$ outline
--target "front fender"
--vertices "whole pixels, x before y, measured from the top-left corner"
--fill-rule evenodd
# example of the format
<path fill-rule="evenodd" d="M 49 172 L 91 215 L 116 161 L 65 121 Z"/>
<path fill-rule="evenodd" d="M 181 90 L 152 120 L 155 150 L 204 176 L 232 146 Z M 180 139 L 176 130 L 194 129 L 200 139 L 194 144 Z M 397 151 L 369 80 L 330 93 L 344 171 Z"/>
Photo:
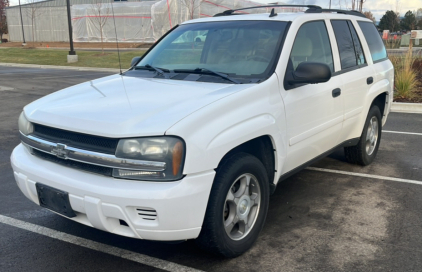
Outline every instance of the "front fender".
<path fill-rule="evenodd" d="M 251 84 L 249 88 L 239 91 L 214 102 L 188 116 L 177 123 L 166 131 L 166 135 L 174 135 L 182 137 L 186 143 L 186 159 L 184 169 L 184 174 L 189 174 L 201 172 L 216 168 L 221 160 L 229 151 L 245 142 L 264 135 L 269 135 L 277 152 L 275 169 L 282 162 L 286 153 L 285 120 L 285 116 L 284 105 L 278 89 L 278 81 L 275 74 L 264 82 L 260 84 Z"/>

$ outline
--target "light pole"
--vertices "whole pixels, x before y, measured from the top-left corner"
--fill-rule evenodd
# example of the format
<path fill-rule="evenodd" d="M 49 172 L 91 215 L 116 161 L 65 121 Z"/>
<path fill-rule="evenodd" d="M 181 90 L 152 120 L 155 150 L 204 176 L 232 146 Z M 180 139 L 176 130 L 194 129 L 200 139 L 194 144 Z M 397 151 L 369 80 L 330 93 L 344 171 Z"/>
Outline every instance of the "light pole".
<path fill-rule="evenodd" d="M 77 57 L 75 50 L 74 52 L 73 40 L 73 36 L 71 19 L 70 2 L 70 0 L 66 0 L 67 6 L 68 27 L 69 35 L 70 49 L 69 54 L 67 57 L 67 61 L 68 63 L 77 62 L 78 60 L 78 55 Z"/>
<path fill-rule="evenodd" d="M 331 0 L 329 2 L 329 9 L 331 9 Z"/>
<path fill-rule="evenodd" d="M 23 41 L 22 46 L 25 46 L 26 45 L 24 33 L 24 29 L 22 15 L 21 5 L 20 0 L 19 1 L 20 16 L 22 29 Z"/>

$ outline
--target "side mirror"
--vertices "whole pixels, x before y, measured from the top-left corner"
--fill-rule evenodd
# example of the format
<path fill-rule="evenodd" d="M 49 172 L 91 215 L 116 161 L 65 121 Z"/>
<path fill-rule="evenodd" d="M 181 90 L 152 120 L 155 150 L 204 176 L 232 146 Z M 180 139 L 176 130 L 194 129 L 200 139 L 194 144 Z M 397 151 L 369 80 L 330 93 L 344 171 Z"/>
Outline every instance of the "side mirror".
<path fill-rule="evenodd" d="M 131 62 L 131 67 L 132 67 L 138 63 L 141 58 L 142 57 L 137 56 L 139 57 L 134 57 Z"/>
<path fill-rule="evenodd" d="M 288 84 L 304 84 L 308 83 L 313 84 L 326 82 L 330 80 L 331 76 L 331 71 L 328 65 L 323 63 L 313 62 L 303 62 L 298 65 L 295 72 L 292 72 L 292 76 L 288 79 Z"/>

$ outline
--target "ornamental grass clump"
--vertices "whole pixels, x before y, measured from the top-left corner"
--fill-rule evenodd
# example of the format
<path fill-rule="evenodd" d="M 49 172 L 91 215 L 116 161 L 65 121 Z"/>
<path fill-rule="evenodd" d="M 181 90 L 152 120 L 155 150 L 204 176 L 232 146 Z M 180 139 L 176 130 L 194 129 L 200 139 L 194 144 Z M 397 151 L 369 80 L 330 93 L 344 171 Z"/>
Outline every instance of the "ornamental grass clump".
<path fill-rule="evenodd" d="M 404 57 L 400 56 L 393 56 L 390 58 L 394 66 L 395 70 L 395 95 L 394 93 L 395 98 L 410 99 L 413 97 L 414 93 L 413 93 L 417 86 L 417 81 L 416 72 L 413 68 L 413 64 L 415 60 L 412 54 L 412 50 L 409 50 L 407 54 Z"/>

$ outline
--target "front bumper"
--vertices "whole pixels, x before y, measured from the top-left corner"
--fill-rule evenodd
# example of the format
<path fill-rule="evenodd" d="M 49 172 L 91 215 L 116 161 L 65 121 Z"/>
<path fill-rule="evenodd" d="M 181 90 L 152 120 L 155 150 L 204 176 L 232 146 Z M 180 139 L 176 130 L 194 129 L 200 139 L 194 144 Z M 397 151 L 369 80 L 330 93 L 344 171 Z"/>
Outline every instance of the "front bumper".
<path fill-rule="evenodd" d="M 182 240 L 195 238 L 199 235 L 203 221 L 210 191 L 215 174 L 214 170 L 194 175 L 188 175 L 180 181 L 170 182 L 155 182 L 133 181 L 112 178 L 93 174 L 77 170 L 46 161 L 32 155 L 21 143 L 14 150 L 11 156 L 11 161 L 16 181 L 20 189 L 26 197 L 39 205 L 35 183 L 41 183 L 69 193 L 69 198 L 72 209 L 76 212 L 77 216 L 69 219 L 109 232 L 125 236 L 142 239 L 167 241 Z M 148 211 L 148 216 L 140 215 L 144 211 Z M 123 225 L 121 220 L 125 221 L 128 226 Z"/>

